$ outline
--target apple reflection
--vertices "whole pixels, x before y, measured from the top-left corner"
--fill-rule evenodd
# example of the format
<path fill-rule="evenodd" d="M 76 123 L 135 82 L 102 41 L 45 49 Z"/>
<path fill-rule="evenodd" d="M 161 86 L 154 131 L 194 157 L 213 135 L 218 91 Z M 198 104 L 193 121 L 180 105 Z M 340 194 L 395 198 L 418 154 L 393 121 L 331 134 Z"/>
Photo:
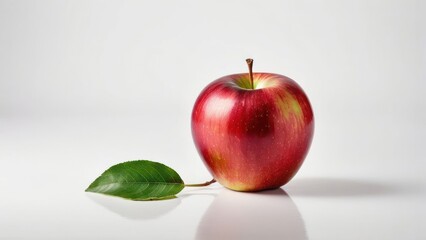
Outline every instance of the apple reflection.
<path fill-rule="evenodd" d="M 303 239 L 308 239 L 303 220 L 296 206 L 292 200 L 282 188 L 256 193 L 246 193 L 236 192 L 226 189 L 222 190 L 209 207 L 199 224 L 196 235 L 196 239 L 200 240 L 209 239 L 288 239 L 296 240 Z"/>

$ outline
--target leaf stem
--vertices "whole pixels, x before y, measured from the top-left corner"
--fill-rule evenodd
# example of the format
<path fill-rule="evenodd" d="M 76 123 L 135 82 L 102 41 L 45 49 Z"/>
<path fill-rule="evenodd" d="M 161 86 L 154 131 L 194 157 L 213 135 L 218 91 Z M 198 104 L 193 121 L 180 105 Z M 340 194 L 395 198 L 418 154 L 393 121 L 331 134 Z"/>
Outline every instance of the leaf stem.
<path fill-rule="evenodd" d="M 208 181 L 204 183 L 194 184 L 186 184 L 183 186 L 188 187 L 201 187 L 210 185 L 216 182 L 216 180 L 214 179 L 210 180 L 212 181 Z"/>

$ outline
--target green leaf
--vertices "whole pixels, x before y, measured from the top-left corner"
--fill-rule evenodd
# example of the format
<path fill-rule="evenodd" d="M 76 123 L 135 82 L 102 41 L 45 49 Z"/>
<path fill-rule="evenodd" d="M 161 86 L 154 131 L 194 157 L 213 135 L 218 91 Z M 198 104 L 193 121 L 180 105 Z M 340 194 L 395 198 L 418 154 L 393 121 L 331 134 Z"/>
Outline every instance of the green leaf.
<path fill-rule="evenodd" d="M 94 181 L 86 190 L 86 192 L 102 193 L 103 194 L 115 196 L 133 200 L 158 200 L 174 198 L 176 194 L 180 192 L 184 187 L 184 183 L 180 176 L 174 170 L 163 164 L 146 160 L 136 160 L 122 163 L 112 166 Z"/>

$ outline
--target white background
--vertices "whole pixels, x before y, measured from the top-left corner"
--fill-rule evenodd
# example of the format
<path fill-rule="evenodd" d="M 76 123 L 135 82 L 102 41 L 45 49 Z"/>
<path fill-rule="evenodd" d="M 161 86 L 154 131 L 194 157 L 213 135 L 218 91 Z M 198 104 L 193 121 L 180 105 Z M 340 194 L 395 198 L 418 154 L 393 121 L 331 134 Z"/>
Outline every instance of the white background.
<path fill-rule="evenodd" d="M 426 2 L 420 1 L 188 1 L 0 1 L 0 239 L 141 239 L 261 239 L 425 239 L 426 195 L 425 159 L 423 155 L 426 133 Z M 210 82 L 224 75 L 247 71 L 244 58 L 255 58 L 254 71 L 280 73 L 296 80 L 308 94 L 315 112 L 316 130 L 311 150 L 302 168 L 293 180 L 281 190 L 255 194 L 246 194 L 229 191 L 217 184 L 205 189 L 186 189 L 177 199 L 157 202 L 134 202 L 84 192 L 85 188 L 110 165 L 133 159 L 149 159 L 164 163 L 175 169 L 186 182 L 203 182 L 211 178 L 193 146 L 190 128 L 190 116 L 193 104 L 200 91 Z"/>

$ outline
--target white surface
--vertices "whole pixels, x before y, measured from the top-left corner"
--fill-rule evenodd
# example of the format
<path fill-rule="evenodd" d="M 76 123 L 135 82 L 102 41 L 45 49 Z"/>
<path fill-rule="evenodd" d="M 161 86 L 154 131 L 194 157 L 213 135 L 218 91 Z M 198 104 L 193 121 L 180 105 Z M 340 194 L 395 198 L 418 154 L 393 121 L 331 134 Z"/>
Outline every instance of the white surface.
<path fill-rule="evenodd" d="M 0 239 L 115 239 L 119 238 L 174 239 L 234 239 L 238 238 L 293 239 L 426 239 L 423 221 L 426 216 L 426 181 L 423 151 L 426 134 L 426 108 L 424 98 L 426 71 L 426 4 L 421 1 L 248 1 L 117 1 L 113 2 L 87 1 L 0 1 Z M 189 125 L 192 106 L 200 90 L 211 81 L 224 75 L 246 71 L 244 59 L 249 56 L 255 58 L 255 71 L 277 72 L 293 78 L 304 88 L 311 100 L 316 115 L 316 130 L 312 148 L 302 168 L 293 180 L 280 190 L 255 194 L 245 194 L 228 191 L 216 184 L 204 189 L 185 189 L 177 199 L 157 202 L 133 202 L 83 192 L 89 183 L 111 165 L 130 159 L 148 159 L 163 162 L 176 170 L 186 182 L 202 182 L 210 179 L 193 146 Z"/>
<path fill-rule="evenodd" d="M 216 184 L 204 189 L 185 189 L 177 199 L 154 202 L 133 202 L 84 192 L 85 188 L 108 167 L 116 163 L 131 159 L 144 158 L 161 161 L 176 169 L 186 182 L 202 182 L 210 178 L 197 156 L 185 124 L 181 129 L 170 123 L 169 115 L 157 115 L 158 121 L 149 121 L 145 118 L 134 119 L 122 118 L 57 118 L 41 119 L 3 118 L 0 126 L 2 151 L 0 156 L 2 161 L 0 186 L 2 190 L 0 223 L 2 239 L 103 239 L 131 238 L 162 239 L 239 239 L 251 239 L 242 236 L 250 236 L 255 239 L 296 239 L 423 239 L 426 235 L 423 225 L 425 215 L 425 178 L 422 173 L 422 149 L 402 141 L 397 150 L 393 145 L 399 137 L 384 137 L 379 145 L 394 151 L 392 155 L 380 150 L 367 151 L 361 143 L 356 146 L 359 151 L 347 153 L 354 145 L 343 149 L 325 144 L 326 149 L 318 149 L 318 144 L 314 145 L 312 151 L 298 175 L 283 190 L 253 194 L 231 192 Z M 423 140 L 416 135 L 425 135 L 425 129 L 418 126 L 403 127 L 407 133 L 406 137 L 414 142 Z M 356 139 L 360 129 L 345 129 L 337 125 L 334 129 Z M 404 150 L 412 147 L 406 157 L 400 157 Z M 177 119 L 185 117 L 172 111 L 171 115 Z M 355 161 L 364 158 L 371 155 L 370 161 Z M 330 156 L 320 158 L 320 153 Z M 329 145 L 336 144 L 331 139 Z"/>

